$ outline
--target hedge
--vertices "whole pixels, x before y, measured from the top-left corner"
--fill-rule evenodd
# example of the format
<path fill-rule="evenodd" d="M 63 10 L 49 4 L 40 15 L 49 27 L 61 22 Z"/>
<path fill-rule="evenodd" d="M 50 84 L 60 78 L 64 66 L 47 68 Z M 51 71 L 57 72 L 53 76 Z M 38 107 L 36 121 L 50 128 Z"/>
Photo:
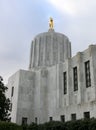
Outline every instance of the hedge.
<path fill-rule="evenodd" d="M 64 123 L 59 121 L 53 121 L 42 124 L 39 124 L 33 123 L 29 125 L 23 126 L 18 126 L 17 124 L 13 123 L 4 122 L 0 122 L 0 130 L 96 130 L 96 119 L 91 119 L 87 120 L 88 119 L 84 120 L 70 121 Z"/>
<path fill-rule="evenodd" d="M 6 122 L 0 122 L 0 130 L 22 130 L 22 127 L 17 125 L 18 124 Z"/>
<path fill-rule="evenodd" d="M 36 125 L 38 124 L 33 123 L 28 126 L 26 130 L 96 130 L 96 119 L 88 119 L 90 120 L 86 119 L 84 120 L 70 121 L 64 123 L 59 121 L 53 121 L 42 124 Z"/>
<path fill-rule="evenodd" d="M 36 125 L 38 124 L 33 123 L 28 126 L 26 130 L 69 130 L 66 128 L 66 124 L 59 121 L 50 121 L 52 122 L 48 122 L 43 124 Z"/>

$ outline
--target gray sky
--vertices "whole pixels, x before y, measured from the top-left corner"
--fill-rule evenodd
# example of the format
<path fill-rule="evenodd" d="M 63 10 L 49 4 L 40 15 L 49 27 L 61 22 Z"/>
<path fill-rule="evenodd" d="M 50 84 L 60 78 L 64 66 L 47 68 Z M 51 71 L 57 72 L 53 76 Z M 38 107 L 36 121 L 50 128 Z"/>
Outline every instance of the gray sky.
<path fill-rule="evenodd" d="M 96 0 L 0 0 L 0 75 L 4 78 L 4 82 L 7 83 L 8 78 L 14 73 L 21 68 L 22 69 L 27 69 L 29 64 L 30 47 L 32 39 L 39 33 L 48 31 L 48 21 L 50 16 L 53 17 L 55 25 L 55 31 L 63 33 L 67 36 L 68 36 L 71 42 L 72 48 L 72 54 L 75 55 L 78 51 L 82 51 L 86 49 L 91 44 L 95 44 L 96 42 L 96 11 Z"/>

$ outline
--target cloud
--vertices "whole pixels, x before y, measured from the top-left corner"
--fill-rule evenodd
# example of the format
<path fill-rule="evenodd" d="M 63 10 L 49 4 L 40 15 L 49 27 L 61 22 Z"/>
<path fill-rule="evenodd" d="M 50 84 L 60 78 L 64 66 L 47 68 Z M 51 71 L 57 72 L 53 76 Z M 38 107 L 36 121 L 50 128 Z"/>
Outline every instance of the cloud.
<path fill-rule="evenodd" d="M 94 8 L 96 7 L 96 1 L 95 0 L 89 1 L 91 0 L 47 0 L 60 11 L 63 13 L 68 13 L 70 15 L 74 16 L 78 15 L 82 15 L 86 14 Z"/>
<path fill-rule="evenodd" d="M 96 36 L 95 38 L 96 30 L 94 28 L 96 25 L 96 16 L 95 18 L 96 12 L 96 2 L 95 0 L 89 1 L 91 0 L 48 0 L 48 1 L 53 7 L 54 8 L 59 11 L 60 17 L 57 24 L 57 29 L 58 31 L 60 27 L 61 32 L 62 32 L 68 36 L 71 41 L 72 45 L 72 51 L 73 55 L 77 53 L 75 52 L 82 51 L 87 48 L 89 44 L 95 44 L 96 42 Z"/>

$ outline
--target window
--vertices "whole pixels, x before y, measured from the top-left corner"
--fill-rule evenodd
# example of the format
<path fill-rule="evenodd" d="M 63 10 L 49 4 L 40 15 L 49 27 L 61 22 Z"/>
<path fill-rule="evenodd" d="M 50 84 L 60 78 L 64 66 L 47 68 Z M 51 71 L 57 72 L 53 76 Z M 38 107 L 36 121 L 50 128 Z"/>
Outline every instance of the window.
<path fill-rule="evenodd" d="M 63 76 L 64 88 L 64 94 L 67 94 L 67 73 L 65 72 L 64 71 Z"/>
<path fill-rule="evenodd" d="M 85 62 L 85 73 L 86 85 L 87 88 L 91 86 L 91 80 L 90 67 L 90 61 L 86 61 L 88 62 Z"/>
<path fill-rule="evenodd" d="M 37 117 L 35 117 L 35 122 L 37 125 Z"/>
<path fill-rule="evenodd" d="M 73 81 L 74 87 L 74 91 L 77 91 L 78 89 L 78 76 L 77 71 L 77 67 L 74 67 L 73 70 Z"/>
<path fill-rule="evenodd" d="M 22 117 L 22 125 L 27 125 L 27 117 Z"/>
<path fill-rule="evenodd" d="M 49 121 L 52 121 L 54 119 L 51 117 L 49 117 Z"/>
<path fill-rule="evenodd" d="M 13 97 L 14 91 L 14 87 L 12 87 L 11 93 L 11 97 Z"/>
<path fill-rule="evenodd" d="M 84 118 L 86 119 L 90 119 L 90 112 L 84 112 Z"/>
<path fill-rule="evenodd" d="M 64 122 L 65 122 L 65 116 L 63 115 L 61 115 L 61 121 Z"/>
<path fill-rule="evenodd" d="M 72 114 L 71 115 L 71 120 L 76 120 L 76 114 L 74 113 Z"/>

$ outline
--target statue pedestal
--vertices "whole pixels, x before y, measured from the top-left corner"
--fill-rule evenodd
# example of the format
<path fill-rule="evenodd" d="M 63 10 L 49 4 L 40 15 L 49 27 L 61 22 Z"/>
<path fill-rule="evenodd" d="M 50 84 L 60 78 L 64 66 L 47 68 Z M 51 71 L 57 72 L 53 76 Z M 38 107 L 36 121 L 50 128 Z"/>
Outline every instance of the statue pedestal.
<path fill-rule="evenodd" d="M 54 32 L 54 29 L 49 29 L 48 32 Z"/>

